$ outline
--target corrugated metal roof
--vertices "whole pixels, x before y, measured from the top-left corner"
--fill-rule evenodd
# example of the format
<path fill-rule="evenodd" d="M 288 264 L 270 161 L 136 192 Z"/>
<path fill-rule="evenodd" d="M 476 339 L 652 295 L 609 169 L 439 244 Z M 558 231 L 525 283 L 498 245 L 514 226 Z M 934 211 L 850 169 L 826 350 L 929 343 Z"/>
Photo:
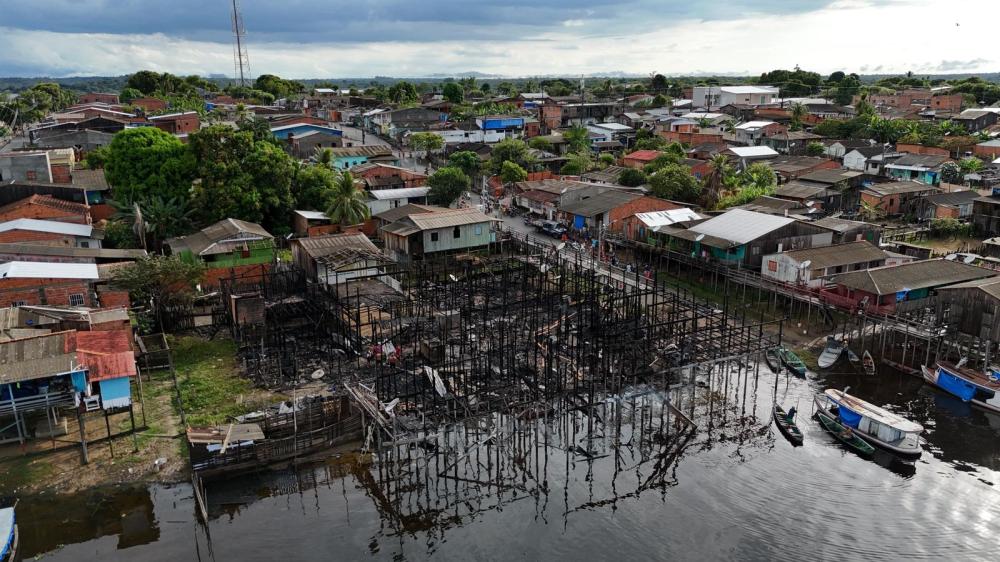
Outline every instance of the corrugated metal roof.
<path fill-rule="evenodd" d="M 0 232 L 7 232 L 17 230 L 24 230 L 68 235 L 73 236 L 90 237 L 93 231 L 93 227 L 89 225 L 34 219 L 21 218 L 0 223 Z"/>
<path fill-rule="evenodd" d="M 426 205 L 421 205 L 410 203 L 373 215 L 373 217 L 385 222 L 392 223 L 409 216 L 413 214 L 432 212 L 436 210 L 445 210 L 445 208 Z"/>
<path fill-rule="evenodd" d="M 778 156 L 778 152 L 767 146 L 751 146 L 747 147 L 732 147 L 728 149 L 730 151 L 741 158 L 758 157 L 774 157 Z"/>
<path fill-rule="evenodd" d="M 490 222 L 496 220 L 473 208 L 467 208 L 463 209 L 450 209 L 447 211 L 440 211 L 410 215 L 408 219 L 421 230 L 426 230 L 471 224 Z"/>
<path fill-rule="evenodd" d="M 684 222 L 702 219 L 701 215 L 689 208 L 682 208 L 640 213 L 634 215 L 649 228 L 656 230 L 661 227 L 675 224 L 680 222 Z"/>
<path fill-rule="evenodd" d="M 875 268 L 830 276 L 829 280 L 837 284 L 879 295 L 894 294 L 904 290 L 913 290 L 937 287 L 995 276 L 997 272 L 970 265 L 942 259 L 933 259 Z"/>
<path fill-rule="evenodd" d="M 412 188 L 386 189 L 382 190 L 372 190 L 368 192 L 371 197 L 377 200 L 386 200 L 406 198 L 418 198 L 426 196 L 430 189 L 429 187 L 414 187 Z"/>
<path fill-rule="evenodd" d="M 950 290 L 973 289 L 978 289 L 996 299 L 1000 300 L 1000 277 L 992 277 L 960 283 L 940 288 L 941 291 Z"/>
<path fill-rule="evenodd" d="M 91 279 L 95 280 L 99 278 L 96 264 L 88 263 L 42 262 L 14 261 L 0 264 L 0 278 L 19 279 L 27 278 L 42 279 Z"/>
<path fill-rule="evenodd" d="M 731 209 L 723 214 L 693 226 L 689 229 L 695 232 L 741 244 L 749 242 L 794 222 L 792 218 L 778 216 L 739 209 Z"/>
<path fill-rule="evenodd" d="M 606 191 L 599 192 L 588 197 L 559 206 L 559 210 L 563 212 L 579 216 L 590 217 L 598 214 L 607 212 L 624 204 L 642 197 L 641 194 L 622 191 L 614 189 L 607 189 L 605 186 Z"/>
<path fill-rule="evenodd" d="M 861 221 L 854 221 L 837 217 L 827 217 L 810 223 L 816 226 L 829 230 L 841 233 L 858 228 L 876 228 L 877 226 L 870 223 L 866 223 Z"/>
<path fill-rule="evenodd" d="M 196 255 L 209 255 L 219 253 L 226 253 L 232 250 L 232 245 L 227 243 L 233 243 L 266 239 L 270 240 L 274 237 L 258 224 L 236 219 L 228 218 L 213 224 L 191 235 L 168 239 L 166 243 L 176 255 L 187 250 Z"/>
<path fill-rule="evenodd" d="M 42 256 L 56 256 L 113 259 L 135 259 L 146 256 L 147 251 L 139 249 L 86 248 L 25 243 L 0 243 L 0 254 L 12 254 Z"/>
<path fill-rule="evenodd" d="M 885 252 L 867 241 L 858 241 L 822 247 L 794 250 L 783 253 L 799 263 L 811 262 L 809 268 L 815 270 L 846 265 L 859 264 L 883 260 L 887 257 Z"/>
<path fill-rule="evenodd" d="M 897 182 L 890 182 L 874 184 L 864 190 L 879 196 L 910 193 L 917 193 L 925 191 L 939 191 L 934 186 L 922 183 L 910 181 L 901 181 Z"/>
<path fill-rule="evenodd" d="M 328 220 L 328 216 L 324 212 L 320 211 L 304 210 L 295 210 L 294 213 L 308 220 Z"/>
<path fill-rule="evenodd" d="M 756 121 L 751 121 L 743 123 L 735 127 L 735 129 L 742 130 L 749 130 L 753 129 L 762 128 L 770 125 L 777 124 L 773 121 L 760 120 Z"/>
<path fill-rule="evenodd" d="M 295 239 L 295 241 L 310 257 L 317 258 L 344 249 L 361 250 L 375 252 L 379 251 L 367 236 L 361 233 L 340 233 L 336 234 Z"/>

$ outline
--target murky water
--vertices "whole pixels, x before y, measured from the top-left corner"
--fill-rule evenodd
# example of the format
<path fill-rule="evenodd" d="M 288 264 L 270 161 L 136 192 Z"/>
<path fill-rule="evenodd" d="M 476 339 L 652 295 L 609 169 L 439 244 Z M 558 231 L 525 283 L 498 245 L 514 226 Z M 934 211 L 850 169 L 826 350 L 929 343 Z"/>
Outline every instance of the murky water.
<path fill-rule="evenodd" d="M 293 471 L 255 475 L 209 485 L 210 521 L 206 528 L 196 523 L 190 486 L 157 486 L 99 491 L 61 498 L 42 495 L 23 498 L 18 508 L 25 558 L 41 554 L 47 560 L 215 560 L 220 561 L 402 559 L 480 560 L 501 559 L 665 559 L 698 560 L 816 559 L 829 560 L 918 559 L 997 559 L 1000 542 L 1000 417 L 973 410 L 906 375 L 884 373 L 874 378 L 857 375 L 846 364 L 843 374 L 810 374 L 808 381 L 730 367 L 699 376 L 698 384 L 671 391 L 670 404 L 691 418 L 698 430 L 685 433 L 683 418 L 664 406 L 663 395 L 634 388 L 631 396 L 611 398 L 596 410 L 491 419 L 451 429 L 439 439 L 440 447 L 410 448 L 394 463 L 363 464 L 341 458 Z M 841 448 L 809 417 L 814 390 L 848 386 L 859 396 L 890 408 L 926 426 L 924 455 L 908 464 L 886 453 L 867 461 Z M 770 409 L 774 397 L 786 407 L 798 404 L 806 445 L 794 449 L 771 424 Z"/>

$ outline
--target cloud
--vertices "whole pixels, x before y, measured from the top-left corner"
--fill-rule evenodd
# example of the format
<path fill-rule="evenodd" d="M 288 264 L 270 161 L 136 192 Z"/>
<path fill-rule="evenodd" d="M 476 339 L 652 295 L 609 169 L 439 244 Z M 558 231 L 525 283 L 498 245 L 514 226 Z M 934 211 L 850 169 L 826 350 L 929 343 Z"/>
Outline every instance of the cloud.
<path fill-rule="evenodd" d="M 296 78 L 391 76 L 422 76 L 473 70 L 511 76 L 558 74 L 568 76 L 614 70 L 640 74 L 755 73 L 798 65 L 815 71 L 881 69 L 885 72 L 935 72 L 996 70 L 997 60 L 969 59 L 968 53 L 993 53 L 990 18 L 971 18 L 959 27 L 928 28 L 949 5 L 943 0 L 870 1 L 742 0 L 727 3 L 667 2 L 648 0 L 510 0 L 504 3 L 457 0 L 373 0 L 368 2 L 304 0 L 243 0 L 252 74 L 270 73 Z M 0 75 L 117 75 L 145 68 L 184 74 L 231 74 L 233 66 L 228 15 L 223 2 L 177 0 L 168 8 L 150 8 L 151 0 L 6 0 L 0 30 Z M 995 0 L 966 0 L 965 13 L 988 13 Z M 941 63 L 913 63 L 924 44 Z M 930 33 L 940 41 L 919 43 L 909 34 Z M 880 38 L 877 49 L 860 37 Z"/>

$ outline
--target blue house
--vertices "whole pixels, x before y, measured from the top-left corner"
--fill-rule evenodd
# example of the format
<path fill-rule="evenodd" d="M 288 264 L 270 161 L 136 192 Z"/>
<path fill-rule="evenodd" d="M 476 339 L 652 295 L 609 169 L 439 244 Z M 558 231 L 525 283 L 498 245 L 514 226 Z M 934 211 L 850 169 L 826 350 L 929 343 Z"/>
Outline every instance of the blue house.
<path fill-rule="evenodd" d="M 379 163 L 393 165 L 398 165 L 398 159 L 393 153 L 391 148 L 387 146 L 355 146 L 351 147 L 334 147 L 329 149 L 332 155 L 331 164 L 334 168 L 344 170 L 360 165 L 370 163 Z"/>

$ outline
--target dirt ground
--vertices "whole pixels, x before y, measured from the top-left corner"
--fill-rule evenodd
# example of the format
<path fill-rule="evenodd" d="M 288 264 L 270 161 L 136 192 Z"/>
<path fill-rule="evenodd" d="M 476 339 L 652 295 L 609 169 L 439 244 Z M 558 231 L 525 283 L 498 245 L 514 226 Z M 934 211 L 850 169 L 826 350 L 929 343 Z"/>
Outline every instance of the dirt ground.
<path fill-rule="evenodd" d="M 133 386 L 137 431 L 134 437 L 130 434 L 131 424 L 128 412 L 110 415 L 107 424 L 100 412 L 90 412 L 84 420 L 88 442 L 89 464 L 83 466 L 77 419 L 66 417 L 67 433 L 50 439 L 38 439 L 27 442 L 24 446 L 13 444 L 0 447 L 0 495 L 49 490 L 67 493 L 98 485 L 143 481 L 176 481 L 186 478 L 186 460 L 183 455 L 180 425 L 171 402 L 173 384 L 167 376 L 154 376 L 152 381 L 143 381 L 143 399 L 140 403 L 137 387 Z M 107 429 L 110 424 L 112 435 L 123 434 L 107 441 Z M 144 404 L 147 427 L 141 430 Z M 167 459 L 158 467 L 155 463 L 157 459 Z"/>

